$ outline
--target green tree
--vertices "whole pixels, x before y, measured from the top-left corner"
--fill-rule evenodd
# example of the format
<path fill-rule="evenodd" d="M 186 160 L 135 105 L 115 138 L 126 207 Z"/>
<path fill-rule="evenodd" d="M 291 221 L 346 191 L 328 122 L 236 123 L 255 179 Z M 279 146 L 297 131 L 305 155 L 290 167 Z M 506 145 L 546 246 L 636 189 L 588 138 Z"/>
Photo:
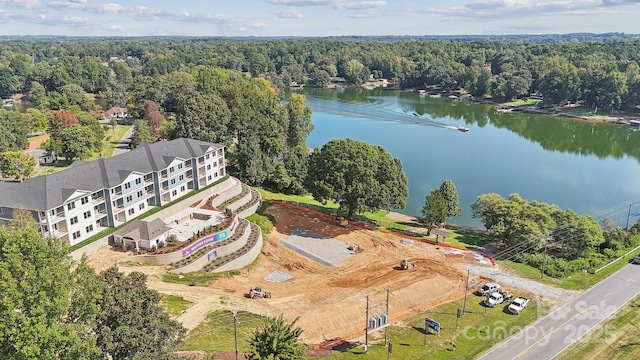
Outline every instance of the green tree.
<path fill-rule="evenodd" d="M 445 221 L 447 217 L 447 202 L 438 189 L 433 189 L 430 194 L 426 196 L 425 204 L 422 210 L 423 219 L 421 220 L 428 226 L 428 235 L 430 235 L 430 231 L 434 228 Z"/>
<path fill-rule="evenodd" d="M 307 188 L 316 200 L 323 202 L 331 199 L 340 205 L 339 211 L 349 217 L 362 211 L 383 209 L 387 210 L 403 208 L 408 194 L 407 179 L 399 159 L 393 157 L 383 148 L 352 139 L 337 139 L 329 142 L 320 149 L 314 150 L 310 160 L 309 175 L 307 181 Z"/>
<path fill-rule="evenodd" d="M 197 93 L 184 93 L 179 97 L 175 131 L 177 137 L 184 137 L 219 143 L 227 142 L 228 126 L 231 119 L 231 112 L 222 98 L 216 94 L 203 94 Z"/>
<path fill-rule="evenodd" d="M 445 180 L 441 185 L 439 189 L 440 193 L 445 200 L 447 205 L 447 217 L 458 216 L 462 210 L 459 205 L 458 193 L 454 183 L 450 180 Z"/>
<path fill-rule="evenodd" d="M 146 285 L 147 276 L 136 271 L 126 275 L 121 272 L 114 266 L 98 274 L 104 289 L 101 297 L 98 301 L 100 309 L 95 330 L 97 337 L 97 343 L 105 357 L 124 360 L 131 359 L 165 359 L 182 340 L 186 330 L 179 322 L 172 320 L 160 304 L 160 296 L 156 291 L 148 289 Z"/>
<path fill-rule="evenodd" d="M 0 155 L 0 173 L 6 177 L 13 177 L 15 180 L 20 181 L 29 178 L 34 174 L 37 163 L 35 158 L 29 154 L 19 151 L 6 151 Z"/>
<path fill-rule="evenodd" d="M 141 143 L 154 143 L 157 139 L 151 133 L 150 127 L 148 122 L 144 120 L 135 120 L 133 126 L 133 132 L 131 138 L 131 147 L 135 148 Z"/>
<path fill-rule="evenodd" d="M 555 57 L 549 61 L 548 65 L 550 69 L 548 73 L 543 78 L 540 85 L 540 89 L 544 97 L 544 101 L 551 104 L 561 104 L 566 101 L 577 99 L 580 93 L 580 78 L 578 69 L 565 58 Z"/>
<path fill-rule="evenodd" d="M 36 131 L 43 132 L 49 128 L 49 121 L 46 115 L 36 108 L 28 108 L 25 114 L 25 118 L 27 118 L 31 124 L 31 127 Z"/>
<path fill-rule="evenodd" d="M 46 91 L 43 85 L 38 82 L 34 81 L 30 85 L 29 90 L 26 95 L 25 100 L 31 104 L 36 108 L 42 110 L 49 108 L 49 100 L 46 94 Z"/>
<path fill-rule="evenodd" d="M 268 318 L 265 323 L 263 329 L 258 329 L 254 330 L 252 337 L 248 340 L 250 348 L 250 355 L 252 359 L 261 360 L 292 360 L 305 359 L 305 346 L 300 340 L 300 336 L 304 330 L 296 326 L 297 318 L 291 322 L 286 321 L 282 315 L 277 318 Z"/>
<path fill-rule="evenodd" d="M 18 91 L 21 86 L 20 82 L 17 76 L 13 72 L 11 68 L 4 66 L 0 65 L 0 97 L 6 97 L 14 94 Z"/>
<path fill-rule="evenodd" d="M 100 288 L 96 285 L 96 277 L 84 259 L 73 272 L 71 261 L 64 246 L 56 239 L 42 239 L 35 221 L 27 210 L 15 210 L 14 220 L 9 227 L 0 227 L 0 359 L 84 359 L 97 358 L 99 354 L 94 329 L 97 307 L 93 305 L 100 295 Z"/>
<path fill-rule="evenodd" d="M 75 125 L 68 128 L 62 129 L 57 137 L 62 145 L 61 155 L 69 159 L 76 159 L 83 160 L 89 158 L 93 153 L 95 142 L 95 134 L 90 127 Z"/>
<path fill-rule="evenodd" d="M 26 135 L 29 133 L 29 124 L 21 113 L 4 109 L 0 109 L 0 153 L 9 150 L 23 150 L 28 144 Z"/>

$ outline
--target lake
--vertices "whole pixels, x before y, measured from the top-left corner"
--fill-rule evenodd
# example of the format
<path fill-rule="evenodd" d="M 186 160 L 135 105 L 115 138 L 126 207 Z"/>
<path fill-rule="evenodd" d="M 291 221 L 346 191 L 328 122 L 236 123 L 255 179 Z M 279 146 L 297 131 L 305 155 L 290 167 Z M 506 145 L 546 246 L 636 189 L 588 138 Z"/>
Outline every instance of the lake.
<path fill-rule="evenodd" d="M 307 141 L 309 147 L 318 147 L 335 138 L 350 138 L 385 147 L 391 155 L 400 158 L 408 178 L 409 194 L 405 208 L 396 210 L 401 213 L 419 217 L 427 194 L 441 185 L 444 180 L 451 179 L 457 187 L 462 212 L 460 216 L 448 219 L 448 223 L 476 227 L 483 227 L 479 219 L 472 219 L 471 206 L 481 194 L 496 193 L 506 198 L 513 192 L 530 201 L 539 201 L 556 205 L 563 210 L 570 209 L 580 214 L 591 214 L 597 221 L 608 217 L 624 227 L 629 216 L 632 225 L 640 215 L 640 132 L 625 125 L 593 123 L 541 115 L 518 113 L 496 113 L 491 106 L 426 97 L 400 90 L 350 88 L 340 91 L 329 89 L 306 89 L 302 91 L 312 112 L 314 128 Z M 465 133 L 457 130 L 459 124 L 468 127 L 470 131 Z"/>

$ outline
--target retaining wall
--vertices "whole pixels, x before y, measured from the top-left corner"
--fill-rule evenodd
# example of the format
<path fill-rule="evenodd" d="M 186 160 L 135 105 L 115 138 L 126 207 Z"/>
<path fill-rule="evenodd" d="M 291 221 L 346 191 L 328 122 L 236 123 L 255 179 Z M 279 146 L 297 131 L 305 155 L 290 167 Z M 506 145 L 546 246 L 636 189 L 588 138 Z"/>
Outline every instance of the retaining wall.
<path fill-rule="evenodd" d="M 252 263 L 259 255 L 262 249 L 263 243 L 263 238 L 262 233 L 260 227 L 250 222 L 251 231 L 257 231 L 259 235 L 256 243 L 253 248 L 243 255 L 234 260 L 215 269 L 213 272 L 222 272 L 231 270 L 238 269 L 245 267 Z"/>
<path fill-rule="evenodd" d="M 233 188 L 229 188 L 223 193 L 219 193 L 212 201 L 212 206 L 217 207 L 226 201 L 238 195 L 242 192 L 242 183 L 234 178 L 237 182 Z"/>
<path fill-rule="evenodd" d="M 242 184 L 238 180 L 230 176 L 227 180 L 180 202 L 145 218 L 144 220 L 151 221 L 159 218 L 164 220 L 177 214 L 190 207 L 195 203 L 200 202 L 214 196 L 221 196 L 225 195 L 227 191 L 233 191 L 235 187 L 241 188 L 237 184 Z"/>
<path fill-rule="evenodd" d="M 251 232 L 251 228 L 249 222 L 242 219 L 236 231 L 243 231 L 242 236 L 229 244 L 222 246 L 213 248 L 204 255 L 193 262 L 180 268 L 169 270 L 169 272 L 176 273 L 186 273 L 200 270 L 209 263 L 208 255 L 215 251 L 217 252 L 217 258 L 223 257 L 231 254 L 243 247 L 246 244 Z"/>
<path fill-rule="evenodd" d="M 285 247 L 308 258 L 321 264 L 328 267 L 337 267 L 337 265 L 323 258 L 304 249 L 283 239 L 279 239 L 281 244 Z"/>

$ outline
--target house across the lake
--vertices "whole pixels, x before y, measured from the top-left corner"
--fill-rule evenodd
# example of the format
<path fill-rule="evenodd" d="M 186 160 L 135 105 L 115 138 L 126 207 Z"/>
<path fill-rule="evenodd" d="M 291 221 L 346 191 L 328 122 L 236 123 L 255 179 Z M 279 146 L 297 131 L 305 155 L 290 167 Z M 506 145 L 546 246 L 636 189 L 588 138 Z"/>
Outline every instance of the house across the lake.
<path fill-rule="evenodd" d="M 106 121 L 125 119 L 129 116 L 127 108 L 116 107 L 112 107 L 112 108 L 102 113 L 103 119 Z"/>

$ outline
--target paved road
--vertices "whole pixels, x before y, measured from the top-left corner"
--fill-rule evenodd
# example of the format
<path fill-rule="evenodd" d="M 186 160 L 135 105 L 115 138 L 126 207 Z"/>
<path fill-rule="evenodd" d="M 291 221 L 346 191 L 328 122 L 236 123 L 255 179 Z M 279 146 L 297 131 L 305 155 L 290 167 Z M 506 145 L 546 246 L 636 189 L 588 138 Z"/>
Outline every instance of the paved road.
<path fill-rule="evenodd" d="M 118 145 L 114 150 L 112 156 L 115 156 L 130 151 L 130 142 L 134 129 L 132 125 L 123 136 L 120 141 Z"/>
<path fill-rule="evenodd" d="M 571 344 L 583 336 L 590 341 L 605 341 L 608 334 L 615 330 L 606 328 L 588 332 L 596 325 L 602 321 L 640 293 L 640 265 L 628 265 L 559 308 L 501 344 L 481 356 L 477 360 L 516 359 L 520 360 L 537 359 L 551 359 Z"/>

